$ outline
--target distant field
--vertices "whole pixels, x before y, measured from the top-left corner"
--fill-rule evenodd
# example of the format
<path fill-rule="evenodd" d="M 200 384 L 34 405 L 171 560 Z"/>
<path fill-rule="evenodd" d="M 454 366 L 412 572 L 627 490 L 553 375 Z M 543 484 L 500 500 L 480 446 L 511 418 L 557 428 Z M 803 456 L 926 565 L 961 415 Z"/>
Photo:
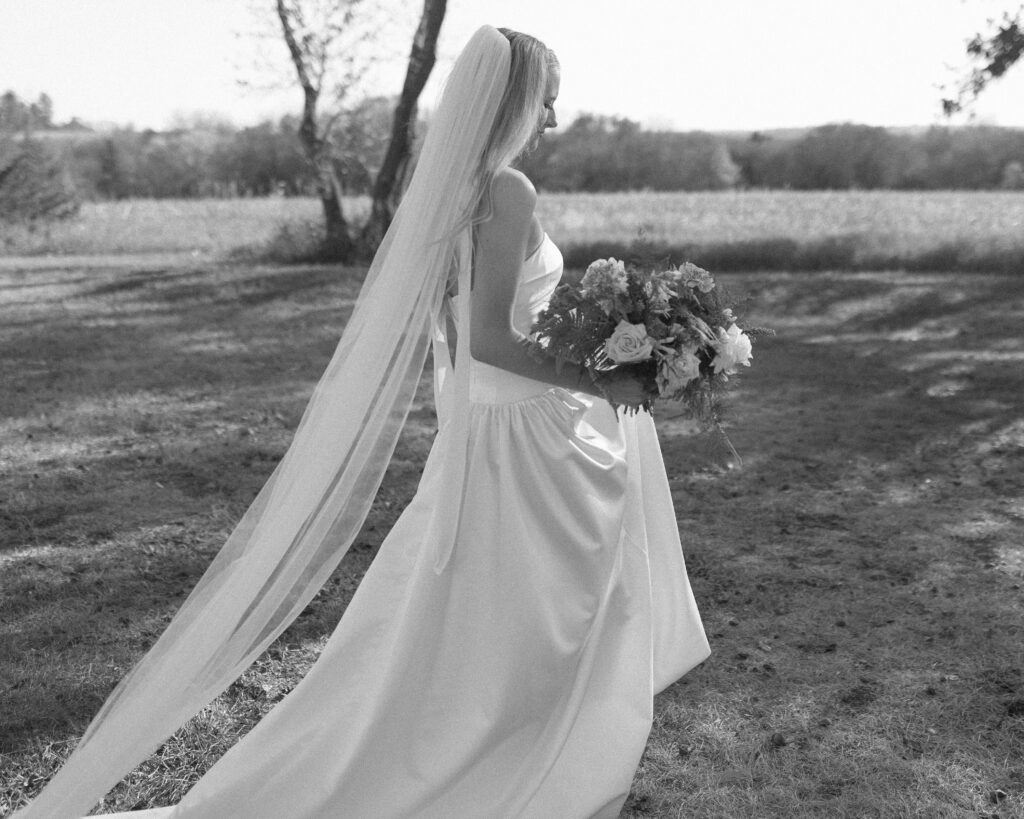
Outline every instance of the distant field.
<path fill-rule="evenodd" d="M 6 255 L 96 255 L 154 253 L 194 253 L 205 256 L 224 255 L 239 247 L 252 246 L 268 241 L 284 224 L 299 224 L 316 220 L 319 215 L 319 202 L 314 199 L 263 198 L 259 199 L 139 200 L 84 204 L 78 218 L 30 233 L 19 229 L 0 228 L 0 242 Z"/>
<path fill-rule="evenodd" d="M 539 207 L 545 227 L 573 263 L 630 244 L 642 229 L 647 239 L 718 269 L 855 269 L 899 267 L 921 270 L 998 270 L 1012 273 L 1024 269 L 1024 192 L 809 192 L 753 191 L 743 192 L 584 194 L 542 194 Z M 86 204 L 77 220 L 32 232 L 0 227 L 0 246 L 4 255 L 105 255 L 127 253 L 189 253 L 209 258 L 227 255 L 244 248 L 259 249 L 287 227 L 288 241 L 300 244 L 314 235 L 320 218 L 317 200 L 272 198 L 227 200 L 143 200 Z M 358 222 L 366 212 L 367 200 L 358 198 L 348 201 L 349 216 Z"/>
<path fill-rule="evenodd" d="M 762 191 L 687 193 L 566 194 L 541 196 L 541 211 L 554 232 L 573 242 L 594 242 L 610 238 L 631 239 L 641 227 L 656 241 L 704 243 L 748 241 L 784 237 L 812 240 L 858 236 L 885 252 L 917 251 L 942 241 L 961 240 L 993 248 L 1017 246 L 1024 242 L 1024 193 L 1020 192 Z"/>

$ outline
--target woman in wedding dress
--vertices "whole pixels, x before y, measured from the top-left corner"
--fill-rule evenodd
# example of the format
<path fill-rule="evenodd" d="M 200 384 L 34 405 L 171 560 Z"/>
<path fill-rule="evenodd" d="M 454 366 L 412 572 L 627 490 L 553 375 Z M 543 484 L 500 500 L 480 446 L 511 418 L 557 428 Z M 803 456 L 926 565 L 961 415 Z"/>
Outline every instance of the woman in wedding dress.
<path fill-rule="evenodd" d="M 562 256 L 533 213 L 537 195 L 527 179 L 507 164 L 553 125 L 560 70 L 553 54 L 531 36 L 484 27 L 473 37 L 452 72 L 404 203 L 370 271 L 354 315 L 284 460 L 159 643 L 113 694 L 62 771 L 19 819 L 77 817 L 182 721 L 222 690 L 296 615 L 354 538 L 393 446 L 394 418 L 404 419 L 427 339 L 433 343 L 439 430 L 416 494 L 389 534 L 335 631 L 306 678 L 204 776 L 176 806 L 116 815 L 165 819 L 476 818 L 618 817 L 651 728 L 653 696 L 708 656 L 708 648 L 685 571 L 675 516 L 653 421 L 648 413 L 616 414 L 611 404 L 638 405 L 643 397 L 635 381 L 607 376 L 595 384 L 585 370 L 528 355 L 522 340 L 562 276 Z M 359 340 L 383 327 L 364 348 L 382 352 L 361 362 Z M 349 416 L 350 405 L 366 393 L 374 399 Z"/>

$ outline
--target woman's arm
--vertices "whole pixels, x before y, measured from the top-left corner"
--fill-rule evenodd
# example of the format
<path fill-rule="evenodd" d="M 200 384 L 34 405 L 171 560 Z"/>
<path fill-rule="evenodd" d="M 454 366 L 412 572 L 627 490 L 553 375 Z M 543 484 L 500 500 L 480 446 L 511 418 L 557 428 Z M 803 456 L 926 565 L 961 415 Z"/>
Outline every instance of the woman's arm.
<path fill-rule="evenodd" d="M 585 367 L 567 362 L 559 371 L 554 360 L 539 360 L 528 353 L 528 339 L 513 327 L 513 310 L 520 270 L 526 255 L 537 195 L 530 181 L 518 171 L 506 170 L 495 177 L 492 189 L 492 217 L 478 226 L 471 313 L 471 356 L 479 361 L 549 384 L 608 398 L 620 404 L 639 405 L 646 397 L 636 379 L 612 377 L 596 385 Z"/>

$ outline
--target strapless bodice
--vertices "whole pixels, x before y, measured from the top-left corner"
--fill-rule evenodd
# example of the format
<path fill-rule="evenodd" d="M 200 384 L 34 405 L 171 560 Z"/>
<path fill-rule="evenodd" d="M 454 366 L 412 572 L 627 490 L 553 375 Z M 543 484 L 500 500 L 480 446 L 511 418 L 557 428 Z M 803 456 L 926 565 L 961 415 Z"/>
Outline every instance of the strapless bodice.
<path fill-rule="evenodd" d="M 513 305 L 513 327 L 524 335 L 528 334 L 537 316 L 549 301 L 561 278 L 563 267 L 562 255 L 552 240 L 545 234 L 540 246 L 527 257 L 521 266 L 515 299 Z M 506 403 L 541 394 L 551 389 L 550 384 L 523 377 L 514 373 L 471 359 L 470 376 L 470 401 L 486 403 Z"/>
<path fill-rule="evenodd" d="M 528 334 L 536 318 L 549 301 L 561 278 L 563 267 L 562 255 L 552 240 L 545 234 L 540 245 L 525 259 L 521 268 L 513 309 L 513 327 L 524 334 Z"/>

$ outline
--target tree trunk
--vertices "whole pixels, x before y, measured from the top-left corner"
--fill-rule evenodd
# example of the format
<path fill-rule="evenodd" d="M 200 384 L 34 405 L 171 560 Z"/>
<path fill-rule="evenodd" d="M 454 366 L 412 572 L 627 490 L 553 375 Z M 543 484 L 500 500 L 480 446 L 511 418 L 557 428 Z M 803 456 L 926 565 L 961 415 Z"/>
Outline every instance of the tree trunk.
<path fill-rule="evenodd" d="M 375 182 L 370 216 L 362 231 L 360 239 L 361 250 L 367 257 L 372 256 L 390 225 L 402 193 L 411 157 L 415 131 L 418 99 L 436 61 L 436 46 L 439 33 L 446 11 L 446 0 L 424 0 L 423 12 L 414 39 L 402 92 L 395 110 L 389 145 Z"/>
<path fill-rule="evenodd" d="M 318 193 L 320 197 L 325 221 L 325 245 L 324 250 L 329 257 L 341 261 L 350 261 L 354 246 L 342 209 L 341 188 L 336 176 L 327 141 L 318 126 L 317 105 L 320 93 L 320 85 L 314 81 L 304 53 L 296 38 L 291 16 L 283 0 L 277 0 L 276 6 L 283 33 L 304 94 L 303 112 L 298 130 L 298 135 L 307 160 L 316 171 Z"/>
<path fill-rule="evenodd" d="M 341 188 L 332 169 L 327 169 L 327 179 L 321 179 L 320 194 L 325 226 L 325 255 L 332 260 L 350 261 L 354 246 L 343 211 L 340 193 Z"/>

